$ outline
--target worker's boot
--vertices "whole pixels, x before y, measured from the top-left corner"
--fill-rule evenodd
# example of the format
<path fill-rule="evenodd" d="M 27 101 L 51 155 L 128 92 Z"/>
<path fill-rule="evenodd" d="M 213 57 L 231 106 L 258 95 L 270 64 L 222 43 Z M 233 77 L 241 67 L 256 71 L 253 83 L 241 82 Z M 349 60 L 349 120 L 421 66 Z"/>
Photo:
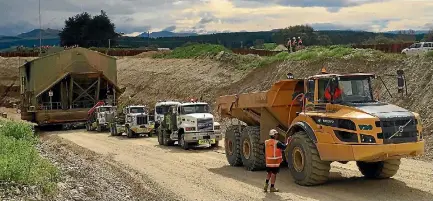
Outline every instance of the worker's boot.
<path fill-rule="evenodd" d="M 270 190 L 270 192 L 279 192 L 279 189 L 275 188 L 276 187 L 271 187 Z"/>
<path fill-rule="evenodd" d="M 267 192 L 269 185 L 268 183 L 265 183 L 264 188 L 264 192 Z"/>

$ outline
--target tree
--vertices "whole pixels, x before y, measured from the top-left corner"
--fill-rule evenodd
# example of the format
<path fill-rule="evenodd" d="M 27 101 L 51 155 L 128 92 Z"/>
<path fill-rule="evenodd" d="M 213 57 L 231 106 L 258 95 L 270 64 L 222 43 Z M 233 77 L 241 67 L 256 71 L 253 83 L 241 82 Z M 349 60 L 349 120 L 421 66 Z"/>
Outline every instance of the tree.
<path fill-rule="evenodd" d="M 105 12 L 102 9 L 100 15 L 92 16 L 86 12 L 81 13 L 69 18 L 65 22 L 65 26 L 59 34 L 61 42 L 61 45 L 66 46 L 78 45 L 84 47 L 107 47 L 109 39 L 113 40 L 111 45 L 114 45 L 115 40 L 119 35 L 115 31 L 115 25 L 111 21 Z"/>
<path fill-rule="evenodd" d="M 273 40 L 278 44 L 286 44 L 288 39 L 292 39 L 294 37 L 298 38 L 299 36 L 303 40 L 303 44 L 306 45 L 310 45 L 317 44 L 318 36 L 317 32 L 316 34 L 313 28 L 307 25 L 297 25 L 295 26 L 291 26 L 284 29 L 278 31 L 273 34 Z"/>

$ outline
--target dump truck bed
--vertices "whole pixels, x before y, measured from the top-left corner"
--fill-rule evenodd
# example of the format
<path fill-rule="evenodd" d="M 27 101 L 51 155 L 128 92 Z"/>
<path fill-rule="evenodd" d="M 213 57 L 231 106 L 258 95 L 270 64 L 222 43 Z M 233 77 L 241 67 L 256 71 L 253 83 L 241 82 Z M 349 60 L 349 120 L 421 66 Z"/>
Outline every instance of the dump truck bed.
<path fill-rule="evenodd" d="M 297 112 L 299 112 L 301 108 L 299 102 L 295 102 L 290 112 L 290 106 L 297 93 L 302 93 L 304 85 L 303 80 L 297 79 L 292 79 L 290 80 L 283 80 L 276 83 L 267 91 L 224 96 L 217 98 L 217 103 L 219 111 L 222 117 L 236 118 L 244 122 L 249 125 L 261 125 L 262 128 L 264 124 L 268 125 L 270 121 L 274 121 L 281 126 L 287 128 L 290 121 L 295 117 Z"/>

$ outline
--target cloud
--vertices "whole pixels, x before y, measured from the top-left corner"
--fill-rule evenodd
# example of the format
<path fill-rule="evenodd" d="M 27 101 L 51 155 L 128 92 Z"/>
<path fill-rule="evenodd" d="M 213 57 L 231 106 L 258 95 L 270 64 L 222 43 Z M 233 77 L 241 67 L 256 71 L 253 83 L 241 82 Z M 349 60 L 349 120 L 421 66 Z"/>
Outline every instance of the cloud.
<path fill-rule="evenodd" d="M 214 31 L 220 32 L 225 30 L 236 31 L 244 30 L 253 31 L 270 30 L 300 24 L 311 24 L 320 29 L 360 29 L 370 31 L 382 31 L 426 28 L 433 20 L 433 1 L 429 0 L 298 0 L 165 0 L 158 1 L 154 0 L 121 0 L 117 1 L 95 0 L 41 0 L 41 15 L 43 28 L 62 28 L 66 19 L 84 11 L 88 12 L 93 15 L 99 14 L 101 9 L 105 11 L 116 26 L 116 30 L 127 33 L 165 30 L 169 27 L 171 31 L 191 30 L 203 33 Z M 38 1 L 32 0 L 20 0 L 18 1 L 1 1 L 0 6 L 0 35 L 15 35 L 39 27 L 38 16 Z"/>
<path fill-rule="evenodd" d="M 163 31 L 165 31 L 172 32 L 176 30 L 176 26 L 170 26 L 163 29 Z"/>

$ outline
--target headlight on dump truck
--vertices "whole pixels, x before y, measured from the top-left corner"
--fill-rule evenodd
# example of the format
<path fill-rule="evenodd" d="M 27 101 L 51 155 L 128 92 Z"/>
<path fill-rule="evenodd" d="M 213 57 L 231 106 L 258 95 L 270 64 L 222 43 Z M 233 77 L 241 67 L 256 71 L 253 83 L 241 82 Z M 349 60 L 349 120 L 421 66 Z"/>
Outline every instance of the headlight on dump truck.
<path fill-rule="evenodd" d="M 375 139 L 374 137 L 369 135 L 362 134 L 360 135 L 361 139 L 361 143 L 376 143 Z"/>
<path fill-rule="evenodd" d="M 220 130 L 220 126 L 214 126 L 214 130 Z"/>

